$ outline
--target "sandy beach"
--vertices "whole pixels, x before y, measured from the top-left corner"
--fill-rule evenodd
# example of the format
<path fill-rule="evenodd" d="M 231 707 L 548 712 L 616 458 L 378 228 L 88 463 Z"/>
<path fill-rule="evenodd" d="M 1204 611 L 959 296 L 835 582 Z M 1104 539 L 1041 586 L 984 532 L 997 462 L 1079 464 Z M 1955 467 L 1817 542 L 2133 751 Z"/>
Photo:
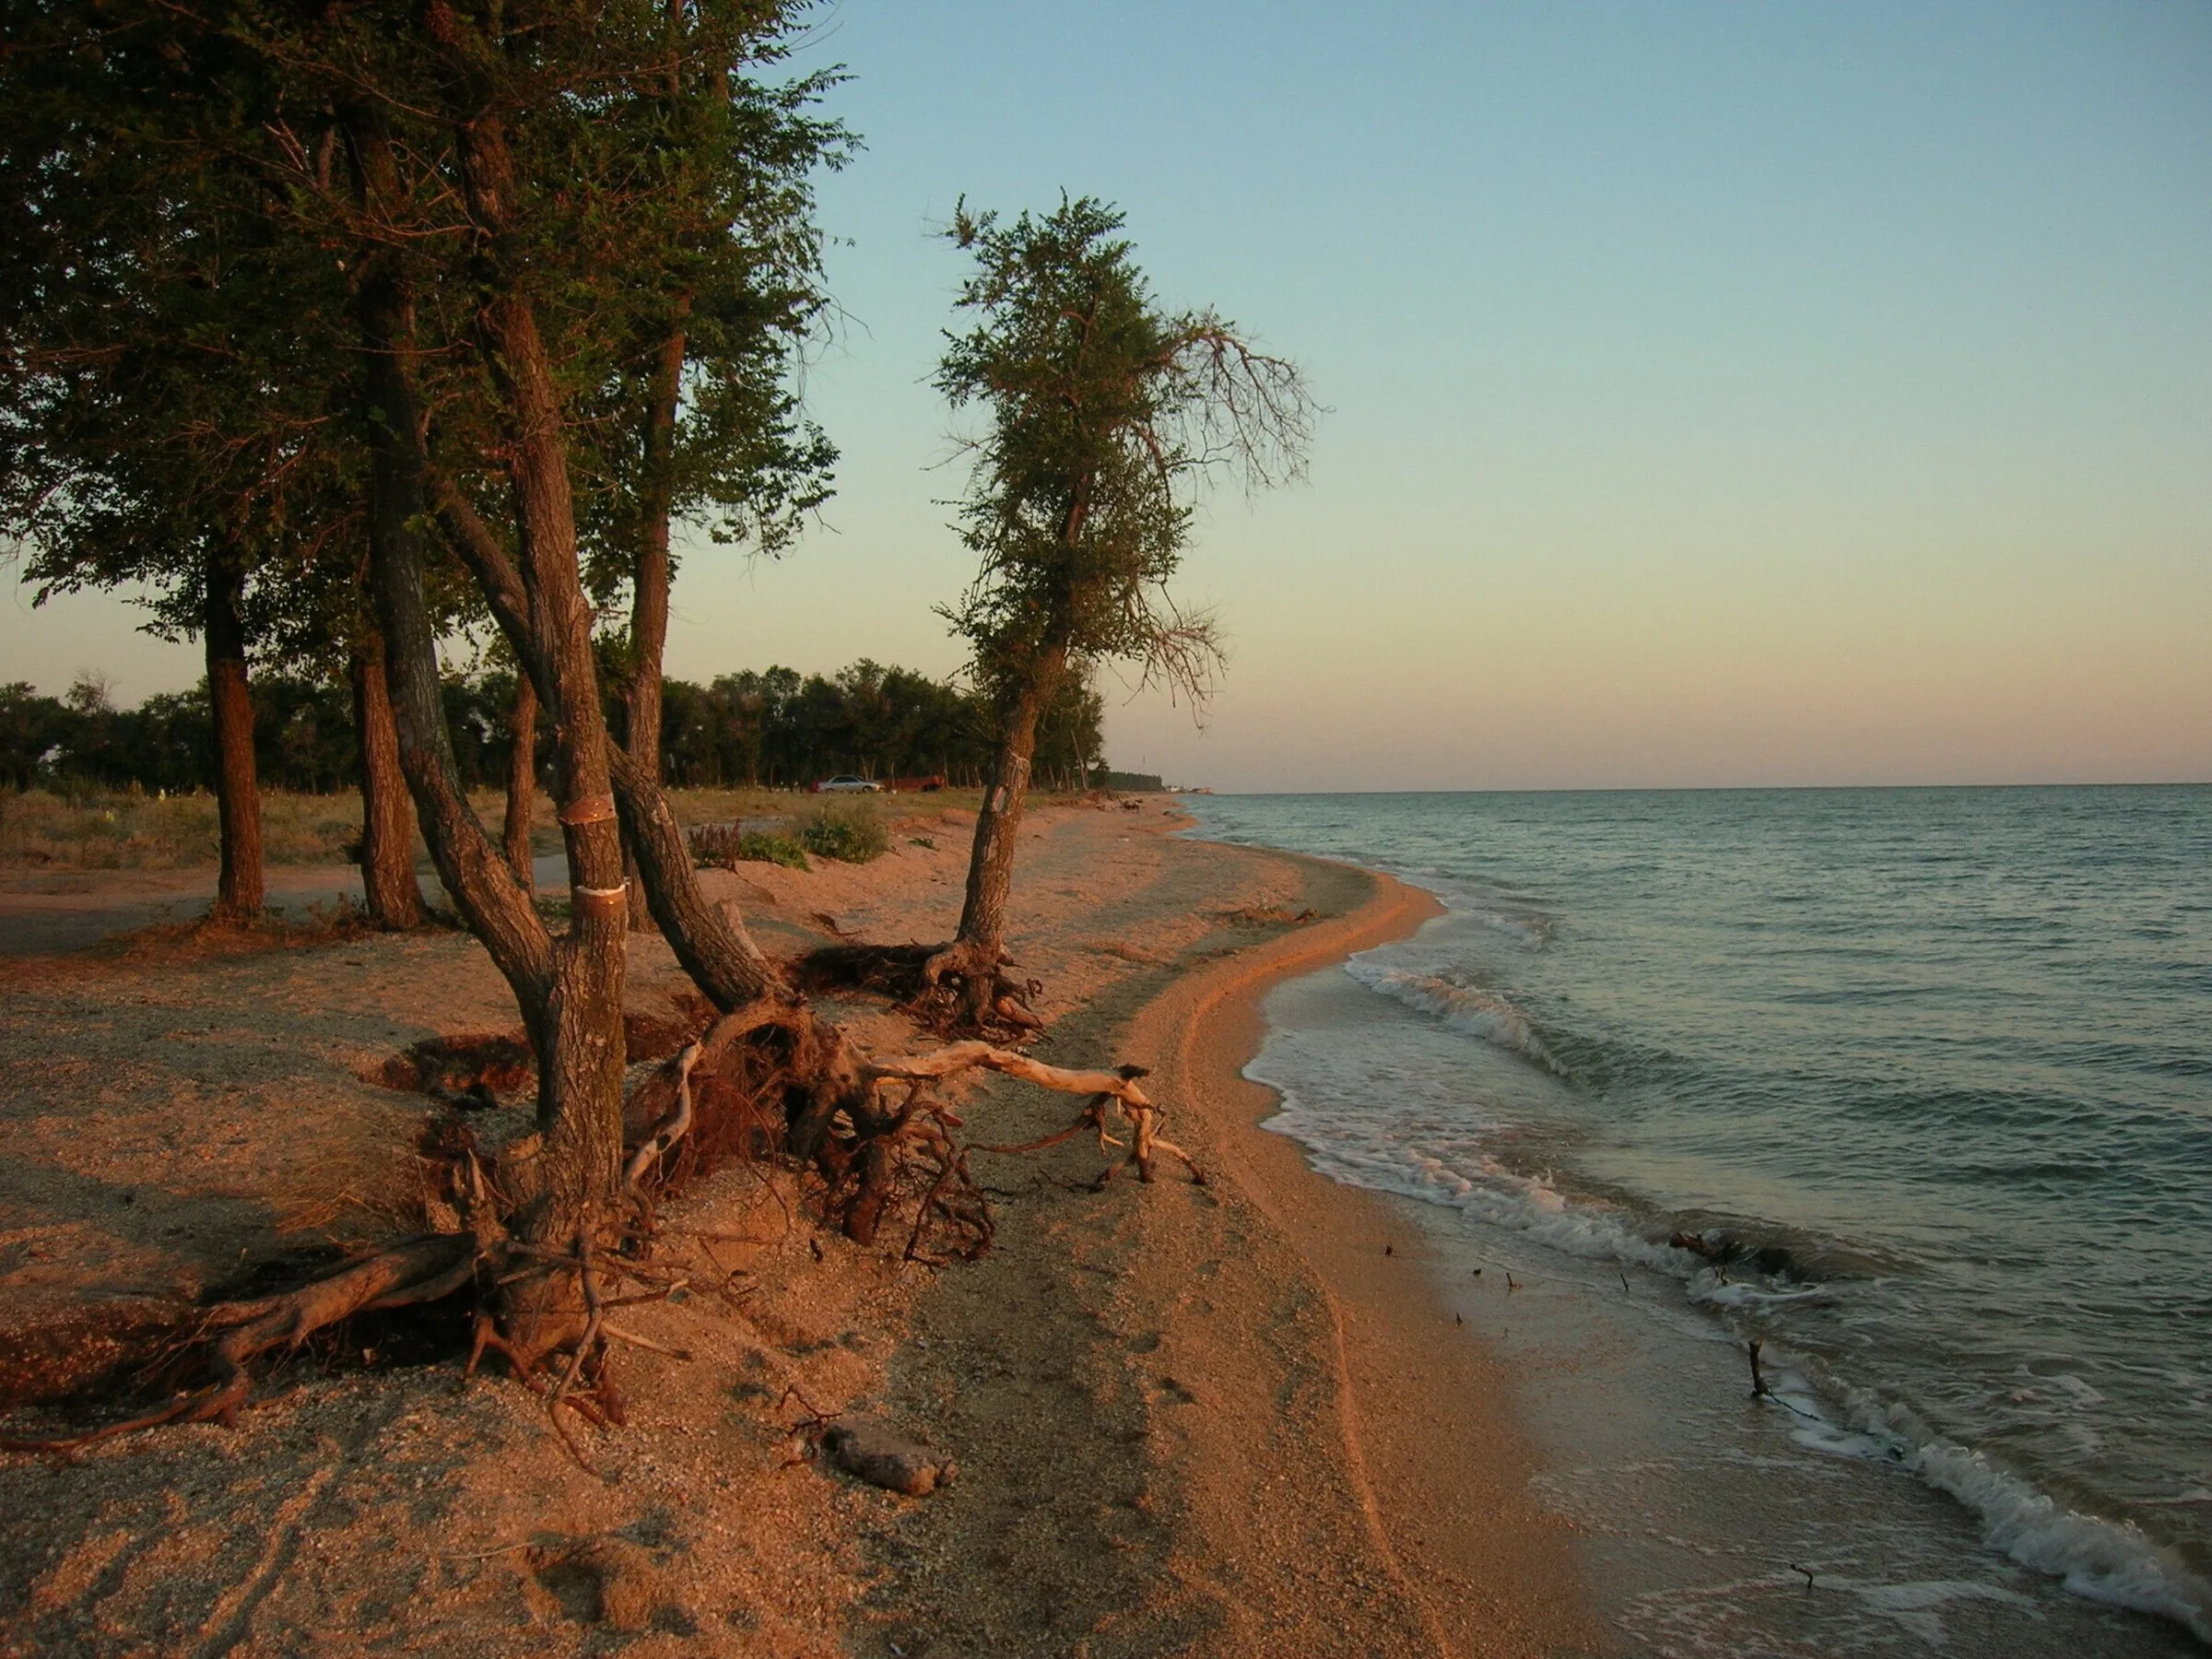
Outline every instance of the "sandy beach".
<path fill-rule="evenodd" d="M 1181 818 L 1156 801 L 1142 811 L 1050 808 L 1032 818 L 1015 888 L 1013 952 L 1045 984 L 1041 1058 L 1066 1065 L 1135 1062 L 1209 1181 L 1092 1185 L 1104 1158 L 1083 1137 L 1030 1156 L 973 1155 L 999 1221 L 996 1247 L 980 1261 L 934 1267 L 901 1260 L 904 1225 L 867 1251 L 806 1222 L 806 1194 L 773 1171 L 725 1170 L 669 1218 L 688 1293 L 625 1313 L 641 1346 L 623 1352 L 629 1420 L 565 1451 L 532 1396 L 497 1377 L 459 1389 L 455 1359 L 319 1350 L 269 1379 L 236 1429 L 194 1426 L 59 1456 L 0 1457 L 0 1650 L 11 1653 L 659 1653 L 755 1654 L 1571 1653 L 1602 1651 L 1576 1581 L 1570 1535 L 1528 1495 L 1535 1457 L 1512 1419 L 1511 1377 L 1436 1293 L 1419 1236 L 1385 1203 L 1311 1174 L 1293 1143 L 1258 1128 L 1271 1097 L 1243 1077 L 1268 986 L 1418 926 L 1433 900 L 1385 879 L 1321 862 L 1172 838 Z M 393 1057 L 426 1040 L 511 1031 L 513 1007 L 482 952 L 462 935 L 426 933 L 227 952 L 170 938 L 8 964 L 0 1017 L 12 1159 L 0 1181 L 0 1321 L 17 1396 L 98 1369 L 103 1343 L 300 1255 L 374 1240 L 411 1175 L 410 1144 L 430 1102 L 388 1086 Z M 958 814 L 902 822 L 893 853 L 868 865 L 710 875 L 779 953 L 833 938 L 930 939 L 950 932 L 966 845 Z M 809 1455 L 808 1421 L 844 1413 L 882 1420 L 958 1463 L 958 1478 L 924 1500 L 863 1486 Z M 1018 1144 L 1065 1122 L 1065 1100 L 1000 1081 L 964 1108 L 975 1142 Z M 664 946 L 633 940 L 630 1001 L 642 1032 L 697 1018 Z M 836 1009 L 880 1052 L 929 1046 L 900 1015 L 860 998 Z M 527 1122 L 518 1095 L 474 1119 L 487 1140 Z"/>

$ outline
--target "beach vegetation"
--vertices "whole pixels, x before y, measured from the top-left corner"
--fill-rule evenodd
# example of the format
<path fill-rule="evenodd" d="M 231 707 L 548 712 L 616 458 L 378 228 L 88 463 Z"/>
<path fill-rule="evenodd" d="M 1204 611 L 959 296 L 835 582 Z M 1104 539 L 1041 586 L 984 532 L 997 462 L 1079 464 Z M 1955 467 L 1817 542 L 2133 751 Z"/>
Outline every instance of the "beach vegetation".
<path fill-rule="evenodd" d="M 1084 1098 L 1078 1128 L 1125 1120 L 1130 1163 L 1149 1178 L 1158 1113 L 1129 1070 L 1064 1071 L 985 1044 L 884 1059 L 859 1047 L 750 936 L 734 905 L 708 900 L 665 780 L 660 641 L 676 518 L 773 552 L 822 499 L 831 454 L 785 391 L 794 353 L 821 308 L 811 179 L 846 142 L 813 108 L 834 76 L 779 77 L 806 7 L 782 0 L 350 7 L 306 11 L 127 0 L 67 0 L 12 10 L 1 87 L 14 294 L 0 412 L 6 512 L 49 586 L 148 581 L 177 606 L 164 625 L 204 634 L 223 825 L 225 908 L 258 904 L 258 858 L 230 806 L 256 804 L 249 660 L 378 664 L 396 763 L 443 888 L 513 995 L 535 1077 L 535 1130 L 492 1153 L 455 1119 L 419 1147 L 436 1198 L 405 1236 L 292 1291 L 198 1309 L 180 1346 L 199 1355 L 207 1386 L 93 1434 L 236 1416 L 258 1359 L 365 1312 L 474 1297 L 476 1344 L 541 1391 L 555 1427 L 619 1417 L 603 1307 L 627 1287 L 651 1287 L 655 1194 L 725 1153 L 782 1159 L 818 1183 L 812 1211 L 865 1245 L 895 1197 L 916 1201 L 912 1253 L 933 1228 L 959 1252 L 987 1246 L 993 1224 L 935 1087 L 982 1066 Z M 443 652 L 472 630 L 497 638 L 512 803 L 550 774 L 569 901 L 540 910 L 527 873 L 528 835 L 494 839 L 469 796 Z M 625 968 L 638 896 L 718 1018 L 628 1099 Z M 835 856 L 871 857 L 888 842 L 880 820 L 836 818 L 801 830 Z M 842 688 L 859 742 L 886 742 L 887 676 L 872 670 Z M 1054 680 L 1011 706 L 991 669 L 992 711 L 1018 713 L 1025 770 Z M 123 562 L 106 563 L 94 513 L 113 512 Z M 79 716 L 112 716 L 103 688 L 88 684 Z"/>
<path fill-rule="evenodd" d="M 954 985 L 966 1019 L 980 1024 L 999 1003 L 1006 899 L 1041 718 L 1064 685 L 1112 662 L 1202 707 L 1222 659 L 1215 618 L 1180 606 L 1169 589 L 1190 541 L 1199 496 L 1224 471 L 1255 489 L 1299 476 L 1318 407 L 1295 363 L 1262 350 L 1214 310 L 1168 311 L 1154 297 L 1114 207 L 1089 197 L 1064 197 L 1055 210 L 1006 219 L 960 204 L 945 237 L 973 262 L 955 302 L 971 325 L 950 335 L 934 382 L 955 412 L 974 410 L 979 426 L 960 441 L 969 464 L 968 489 L 959 504 L 962 538 L 980 561 L 974 582 L 944 614 L 971 649 L 971 675 L 994 707 L 995 737 L 956 939 L 929 964 L 929 983 Z"/>
<path fill-rule="evenodd" d="M 993 752 L 992 709 L 972 687 L 864 660 L 827 677 L 781 667 L 721 675 L 707 683 L 663 678 L 660 777 L 671 790 L 801 788 L 839 772 L 975 789 Z M 105 688 L 82 688 L 54 698 L 22 681 L 0 686 L 0 786 L 186 792 L 215 787 L 206 686 L 148 697 L 135 708 L 118 708 Z M 347 663 L 317 672 L 260 670 L 251 687 L 256 770 L 262 792 L 319 793 L 360 787 L 363 747 Z M 496 641 L 476 672 L 444 674 L 440 693 L 456 769 L 469 792 L 505 787 L 527 823 L 532 797 L 542 782 L 543 714 L 509 653 Z M 1097 778 L 1103 708 L 1098 693 L 1069 680 L 1040 722 L 1034 769 L 1041 787 L 1079 789 L 1087 762 Z M 620 718 L 621 700 L 608 697 L 609 722 Z"/>
<path fill-rule="evenodd" d="M 806 847 L 795 836 L 770 831 L 745 829 L 736 823 L 700 825 L 688 831 L 687 839 L 698 864 L 702 867 L 730 868 L 742 862 L 768 863 L 804 871 L 809 868 Z"/>
<path fill-rule="evenodd" d="M 880 813 L 869 802 L 848 799 L 828 799 L 816 807 L 799 826 L 798 840 L 807 852 L 845 863 L 865 864 L 889 851 L 890 833 Z"/>

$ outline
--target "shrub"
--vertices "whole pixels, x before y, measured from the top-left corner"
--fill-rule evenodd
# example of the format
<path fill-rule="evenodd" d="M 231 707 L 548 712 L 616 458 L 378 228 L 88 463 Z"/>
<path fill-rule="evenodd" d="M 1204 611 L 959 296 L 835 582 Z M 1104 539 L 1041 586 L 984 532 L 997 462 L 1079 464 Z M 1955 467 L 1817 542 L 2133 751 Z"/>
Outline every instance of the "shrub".
<path fill-rule="evenodd" d="M 872 807 L 856 802 L 827 801 L 818 806 L 801 827 L 798 839 L 807 851 L 846 863 L 864 864 L 888 851 L 890 840 L 888 829 Z"/>
<path fill-rule="evenodd" d="M 730 867 L 740 862 L 765 862 L 802 870 L 808 869 L 806 849 L 794 837 L 743 830 L 733 824 L 695 826 L 687 835 L 696 864 L 717 867 Z"/>

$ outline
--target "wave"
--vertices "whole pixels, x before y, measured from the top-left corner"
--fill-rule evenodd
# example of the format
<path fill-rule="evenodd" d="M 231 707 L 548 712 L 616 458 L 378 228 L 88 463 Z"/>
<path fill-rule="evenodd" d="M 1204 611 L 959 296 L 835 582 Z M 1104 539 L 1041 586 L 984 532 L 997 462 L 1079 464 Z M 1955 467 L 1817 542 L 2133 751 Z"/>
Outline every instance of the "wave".
<path fill-rule="evenodd" d="M 2183 1561 L 2177 1553 L 2147 1537 L 2136 1525 L 2067 1509 L 2030 1483 L 1992 1465 L 1983 1453 L 1947 1439 L 1869 1391 L 1828 1378 L 1826 1388 L 1842 1401 L 1862 1439 L 1832 1443 L 1815 1431 L 1800 1438 L 1809 1446 L 1866 1455 L 1886 1455 L 1935 1488 L 1955 1499 L 1979 1518 L 1985 1544 L 2021 1565 L 2058 1579 L 2075 1595 L 2172 1620 L 2212 1646 L 2212 1585 Z M 1807 1393 L 1787 1403 L 1805 1416 L 1819 1397 Z"/>
<path fill-rule="evenodd" d="M 1778 1402 L 1802 1419 L 1794 1437 L 1810 1450 L 1891 1463 L 1962 1504 L 1979 1519 L 1986 1545 L 2024 1566 L 2058 1579 L 2076 1595 L 2172 1620 L 2212 1645 L 2212 1585 L 2134 1525 L 2064 1508 L 2049 1495 L 1920 1422 L 1910 1412 L 1834 1375 L 1769 1338 Z M 1753 1252 L 1740 1246 L 1728 1265 L 1715 1265 L 1713 1231 L 1685 1244 L 1653 1239 L 1635 1218 L 1602 1202 L 1569 1196 L 1542 1176 L 1517 1172 L 1466 1141 L 1439 1158 L 1368 1122 L 1347 1136 L 1351 1124 L 1307 1107 L 1281 1083 L 1262 1077 L 1281 1093 L 1282 1108 L 1262 1126 L 1304 1143 L 1318 1171 L 1338 1181 L 1422 1199 L 1521 1235 L 1569 1257 L 1648 1267 L 1682 1282 L 1688 1300 L 1716 1314 L 1758 1317 L 1798 1305 L 1825 1305 L 1841 1293 L 1833 1286 L 1741 1273 Z M 1436 993 L 1404 989 L 1406 980 L 1481 999 L 1485 994 L 1406 974 L 1378 973 L 1375 988 L 1406 1000 Z"/>
<path fill-rule="evenodd" d="M 1356 980 L 1382 995 L 1437 1017 L 1454 1029 L 1500 1047 L 1564 1077 L 1565 1070 L 1548 1051 L 1527 1017 L 1501 994 L 1461 985 L 1444 978 L 1352 959 L 1344 970 Z"/>
<path fill-rule="evenodd" d="M 1549 917 L 1543 914 L 1500 910 L 1460 896 L 1447 890 L 1441 894 L 1453 913 L 1472 920 L 1488 929 L 1504 935 L 1529 949 L 1539 950 L 1547 946 L 1552 936 L 1554 924 Z"/>

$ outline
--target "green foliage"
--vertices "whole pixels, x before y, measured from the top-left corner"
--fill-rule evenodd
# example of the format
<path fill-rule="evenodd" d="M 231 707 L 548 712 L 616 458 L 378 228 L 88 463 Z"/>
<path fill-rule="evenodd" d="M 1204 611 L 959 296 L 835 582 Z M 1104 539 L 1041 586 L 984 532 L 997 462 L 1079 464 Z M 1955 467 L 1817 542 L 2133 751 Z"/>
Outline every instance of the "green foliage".
<path fill-rule="evenodd" d="M 192 633 L 200 626 L 207 561 L 218 556 L 253 571 L 272 560 L 300 568 L 326 553 L 339 579 L 322 586 L 349 590 L 352 515 L 359 487 L 333 416 L 345 390 L 346 276 L 324 247 L 288 233 L 264 151 L 285 96 L 284 77 L 227 15 L 128 0 L 0 0 L 0 521 L 22 551 L 36 598 L 80 587 L 147 582 L 158 632 Z M 254 607 L 295 623 L 325 608 L 326 594 L 300 588 Z"/>
<path fill-rule="evenodd" d="M 936 775 L 955 783 L 978 781 L 998 738 L 998 714 L 991 700 L 968 688 L 864 660 L 832 676 L 803 676 L 783 666 L 724 676 L 704 686 L 670 679 L 664 687 L 662 745 L 663 764 L 671 782 L 692 786 L 739 782 L 801 787 L 841 771 L 880 779 Z M 1095 693 L 1070 682 L 1046 708 L 1038 736 L 1037 763 L 1040 772 L 1074 778 L 1081 757 L 1099 755 L 1103 706 Z"/>
<path fill-rule="evenodd" d="M 766 832 L 747 831 L 739 836 L 736 856 L 741 861 L 764 862 L 801 870 L 809 868 L 806 849 L 795 838 Z"/>
<path fill-rule="evenodd" d="M 801 870 L 809 868 L 806 849 L 794 837 L 745 830 L 734 824 L 698 825 L 687 833 L 694 861 L 701 866 L 728 868 L 740 862 L 764 862 Z"/>
<path fill-rule="evenodd" d="M 715 788 L 734 782 L 800 787 L 841 771 L 883 778 L 938 775 L 960 783 L 979 775 L 995 735 L 994 714 L 985 700 L 963 688 L 864 661 L 832 677 L 801 676 L 786 667 L 720 677 L 707 687 L 677 679 L 665 682 L 663 710 L 663 760 L 670 782 Z M 205 688 L 149 697 L 135 709 L 114 709 L 88 684 L 57 700 L 18 681 L 0 684 L 0 785 L 187 791 L 213 786 L 211 720 Z M 325 677 L 261 673 L 253 680 L 257 771 L 266 787 L 303 793 L 351 788 L 359 782 L 357 744 L 348 688 Z M 467 790 L 503 788 L 512 744 L 509 718 L 516 685 L 511 668 L 447 677 L 441 694 L 458 775 Z M 1097 696 L 1071 683 L 1049 708 L 1040 728 L 1039 773 L 1073 783 L 1081 756 L 1098 755 L 1102 707 Z"/>
<path fill-rule="evenodd" d="M 889 831 L 877 812 L 869 805 L 858 801 L 827 800 L 818 806 L 799 827 L 799 841 L 807 852 L 845 863 L 865 864 L 889 851 Z"/>
<path fill-rule="evenodd" d="M 1121 230 L 1122 213 L 1093 199 L 1066 199 L 1041 218 L 1024 212 L 1009 225 L 960 206 L 947 236 L 976 260 L 957 303 L 977 320 L 968 334 L 951 335 L 935 382 L 955 409 L 979 405 L 986 424 L 969 442 L 972 473 L 961 511 L 964 540 L 982 558 L 979 576 L 957 606 L 944 613 L 973 648 L 979 678 L 998 686 L 1054 677 L 1062 662 L 1118 657 L 1197 698 L 1206 692 L 1219 653 L 1210 618 L 1179 611 L 1165 591 L 1188 541 L 1198 488 L 1219 467 L 1238 468 L 1254 488 L 1298 473 L 1316 409 L 1294 364 L 1259 352 L 1212 311 L 1168 312 L 1158 306 Z"/>
<path fill-rule="evenodd" d="M 196 632 L 208 559 L 216 553 L 247 570 L 246 617 L 258 662 L 331 670 L 359 629 L 366 430 L 357 286 L 381 253 L 403 265 L 432 459 L 512 539 L 499 432 L 507 392 L 477 334 L 489 264 L 521 274 L 558 383 L 581 538 L 601 596 L 620 586 L 643 520 L 672 513 L 722 540 L 777 551 L 828 494 L 835 451 L 798 406 L 793 371 L 825 307 L 812 177 L 841 163 L 854 141 L 815 108 L 840 76 L 778 72 L 807 8 L 790 0 L 589 0 L 516 15 L 492 6 L 255 7 L 218 0 L 0 0 L 0 525 L 38 594 L 146 582 L 162 632 Z M 496 108 L 517 167 L 506 230 L 486 237 L 466 183 L 465 135 L 475 104 Z M 645 465 L 657 348 L 674 332 L 683 338 L 674 422 Z M 434 558 L 430 598 L 441 626 L 483 625 L 486 612 L 457 569 Z M 396 178 L 372 201 L 363 187 L 364 133 L 397 159 Z"/>

